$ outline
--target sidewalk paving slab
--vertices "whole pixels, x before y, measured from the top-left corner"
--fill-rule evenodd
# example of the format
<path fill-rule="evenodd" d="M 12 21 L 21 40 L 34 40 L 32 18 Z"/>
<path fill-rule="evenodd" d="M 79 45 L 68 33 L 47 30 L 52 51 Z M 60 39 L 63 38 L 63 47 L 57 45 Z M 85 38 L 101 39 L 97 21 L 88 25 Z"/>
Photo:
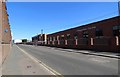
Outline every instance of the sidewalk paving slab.
<path fill-rule="evenodd" d="M 12 50 L 9 56 L 8 56 L 3 64 L 2 69 L 2 75 L 51 75 L 53 74 L 42 66 L 43 65 L 38 64 L 30 58 L 25 54 L 18 48 L 16 47 L 18 46 L 14 46 L 13 45 Z"/>

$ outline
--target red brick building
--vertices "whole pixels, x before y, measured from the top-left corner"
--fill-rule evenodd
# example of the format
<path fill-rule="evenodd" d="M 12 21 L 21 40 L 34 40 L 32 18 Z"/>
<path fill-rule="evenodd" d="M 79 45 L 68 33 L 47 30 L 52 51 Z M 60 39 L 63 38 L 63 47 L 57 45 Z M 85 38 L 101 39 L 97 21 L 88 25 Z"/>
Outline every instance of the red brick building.
<path fill-rule="evenodd" d="M 0 55 L 0 59 L 2 56 L 2 62 L 3 62 L 9 53 L 11 48 L 11 39 L 12 39 L 10 27 L 8 16 L 6 5 L 6 3 L 2 1 L 0 1 L 0 52 L 1 50 Z"/>
<path fill-rule="evenodd" d="M 2 4 L 2 43 L 5 44 L 10 44 L 11 42 L 11 33 L 9 21 L 8 16 L 9 16 L 7 12 L 6 3 L 4 1 Z"/>
<path fill-rule="evenodd" d="M 114 18 L 107 19 L 100 21 L 92 23 L 86 25 L 82 25 L 78 27 L 69 29 L 67 30 L 62 31 L 51 34 L 50 33 L 47 37 L 47 45 L 52 46 L 68 48 L 83 49 L 87 49 L 101 51 L 112 51 L 116 52 L 120 51 L 120 17 L 118 16 L 116 17 L 112 17 Z"/>
<path fill-rule="evenodd" d="M 39 44 L 45 44 L 46 43 L 47 35 L 48 34 L 41 34 L 37 35 L 33 37 L 32 38 L 32 42 Z"/>

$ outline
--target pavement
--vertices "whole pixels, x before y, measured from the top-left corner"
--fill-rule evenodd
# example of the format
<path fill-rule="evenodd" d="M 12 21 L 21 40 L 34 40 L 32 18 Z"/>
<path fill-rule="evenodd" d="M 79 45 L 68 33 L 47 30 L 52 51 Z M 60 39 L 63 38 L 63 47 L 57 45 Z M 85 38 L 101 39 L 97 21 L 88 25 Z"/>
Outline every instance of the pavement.
<path fill-rule="evenodd" d="M 2 44 L 2 64 L 6 58 L 9 54 L 11 50 L 11 44 Z"/>
<path fill-rule="evenodd" d="M 2 46 L 0 42 L 0 76 L 2 76 L 2 67 L 1 69 L 2 65 Z"/>
<path fill-rule="evenodd" d="M 45 67 L 40 63 L 39 63 L 23 52 L 22 53 L 22 49 L 21 51 L 15 44 L 12 48 L 12 50 L 9 56 L 7 56 L 7 57 L 3 64 L 2 69 L 2 75 L 53 75 L 53 73 L 49 71 L 50 70 Z"/>
<path fill-rule="evenodd" d="M 61 49 L 53 47 L 39 46 L 23 45 L 18 45 L 18 47 L 19 47 L 29 54 L 34 57 L 38 60 L 45 64 L 51 68 L 58 73 L 62 75 L 114 75 L 118 75 L 118 58 L 114 58 L 101 56 L 92 55 L 77 53 L 73 53 L 76 51 L 71 52 L 70 50 L 72 49 L 69 49 L 69 52 L 68 49 Z M 81 50 L 81 52 L 85 52 L 83 51 Z M 67 50 L 68 52 L 66 52 Z M 110 76 L 106 76 L 108 77 Z"/>
<path fill-rule="evenodd" d="M 82 50 L 68 49 L 58 48 L 54 48 L 52 49 L 56 49 L 70 52 L 79 53 L 91 55 L 100 56 L 107 57 L 120 59 L 120 53 L 116 53 L 108 52 L 94 51 L 88 50 Z M 52 47 L 47 47 L 50 48 Z"/>

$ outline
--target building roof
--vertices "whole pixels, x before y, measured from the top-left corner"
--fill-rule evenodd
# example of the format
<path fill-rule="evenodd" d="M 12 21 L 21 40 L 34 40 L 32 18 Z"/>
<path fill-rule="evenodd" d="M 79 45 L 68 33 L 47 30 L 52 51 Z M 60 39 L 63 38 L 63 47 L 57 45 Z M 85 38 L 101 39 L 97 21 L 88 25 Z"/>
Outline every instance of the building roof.
<path fill-rule="evenodd" d="M 108 19 L 106 19 L 99 21 L 94 22 L 87 24 L 76 27 L 65 30 L 64 30 L 57 32 L 49 34 L 49 35 L 53 35 L 54 34 L 59 33 L 70 30 L 76 29 L 84 26 L 84 27 L 90 25 L 102 22 L 115 19 L 118 18 L 120 18 L 120 16 L 116 16 Z"/>

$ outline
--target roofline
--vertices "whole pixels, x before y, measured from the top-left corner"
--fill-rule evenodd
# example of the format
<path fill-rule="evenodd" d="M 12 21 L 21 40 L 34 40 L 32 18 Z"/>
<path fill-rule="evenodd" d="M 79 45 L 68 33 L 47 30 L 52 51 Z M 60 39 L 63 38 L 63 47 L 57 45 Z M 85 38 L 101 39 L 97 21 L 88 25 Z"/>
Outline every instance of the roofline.
<path fill-rule="evenodd" d="M 103 20 L 97 21 L 87 24 L 76 27 L 64 30 L 56 32 L 49 34 L 50 35 L 62 32 L 74 29 L 85 26 L 98 23 L 102 22 L 113 19 L 118 18 L 120 17 L 120 16 L 114 16 L 116 17 L 108 18 Z"/>
<path fill-rule="evenodd" d="M 40 34 L 38 34 L 32 37 L 33 38 L 39 36 L 37 35 L 42 35 Z M 45 35 L 47 34 L 42 34 Z"/>

